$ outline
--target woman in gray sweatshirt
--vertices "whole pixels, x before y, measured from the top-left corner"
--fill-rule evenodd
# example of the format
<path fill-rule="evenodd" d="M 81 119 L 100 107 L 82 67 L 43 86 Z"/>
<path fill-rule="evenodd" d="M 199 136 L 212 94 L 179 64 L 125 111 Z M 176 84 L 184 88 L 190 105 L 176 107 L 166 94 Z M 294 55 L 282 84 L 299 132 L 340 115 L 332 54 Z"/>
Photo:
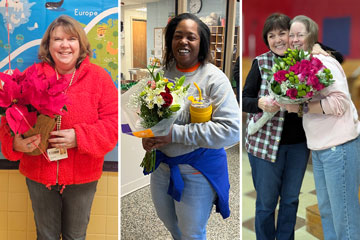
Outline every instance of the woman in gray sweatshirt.
<path fill-rule="evenodd" d="M 223 147 L 233 145 L 239 141 L 240 114 L 238 105 L 229 80 L 223 72 L 209 62 L 211 57 L 210 48 L 210 29 L 194 15 L 185 12 L 172 19 L 168 24 L 165 31 L 165 40 L 166 50 L 164 58 L 164 76 L 170 79 L 179 78 L 185 74 L 186 78 L 184 85 L 191 84 L 187 96 L 198 96 L 198 91 L 192 83 L 196 82 L 204 96 L 212 101 L 212 115 L 209 121 L 201 123 L 191 123 L 189 109 L 191 102 L 186 100 L 185 106 L 177 119 L 174 123 L 169 134 L 165 136 L 143 139 L 143 146 L 146 151 L 157 149 L 156 158 L 156 169 L 151 175 L 151 190 L 153 202 L 159 217 L 175 239 L 206 239 L 206 226 L 213 204 L 217 205 L 216 210 L 221 213 L 222 217 L 226 218 L 230 215 L 229 204 L 229 185 L 226 152 Z"/>

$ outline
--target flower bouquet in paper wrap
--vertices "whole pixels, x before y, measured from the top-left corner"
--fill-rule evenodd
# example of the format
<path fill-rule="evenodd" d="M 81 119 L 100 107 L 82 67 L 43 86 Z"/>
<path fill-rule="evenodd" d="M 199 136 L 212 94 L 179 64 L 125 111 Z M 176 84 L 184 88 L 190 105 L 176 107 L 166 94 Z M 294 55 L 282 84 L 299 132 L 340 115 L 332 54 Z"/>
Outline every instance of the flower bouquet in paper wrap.
<path fill-rule="evenodd" d="M 66 99 L 64 91 L 68 85 L 62 81 L 57 81 L 55 74 L 52 78 L 47 78 L 44 73 L 39 73 L 34 64 L 23 73 L 16 69 L 8 74 L 0 72 L 0 115 L 5 116 L 7 123 L 9 126 L 12 134 L 21 134 L 25 137 L 34 136 L 32 135 L 41 134 L 41 142 L 33 152 L 26 154 L 33 155 L 38 155 L 43 154 L 48 145 L 49 132 L 53 130 L 55 125 L 55 116 L 59 115 L 63 115 L 65 109 Z"/>
<path fill-rule="evenodd" d="M 269 79 L 267 79 L 268 89 L 269 95 L 266 100 L 268 103 L 281 105 L 286 104 L 300 104 L 310 100 L 315 95 L 320 91 L 334 82 L 333 77 L 330 70 L 326 68 L 318 58 L 312 56 L 310 53 L 303 50 L 293 49 L 295 50 L 289 49 L 285 52 L 285 58 L 274 58 L 275 63 L 271 70 L 263 68 L 265 72 L 269 73 Z M 265 125 L 276 113 L 262 112 L 256 115 L 249 121 L 248 128 L 248 134 L 252 135 Z"/>
<path fill-rule="evenodd" d="M 132 135 L 137 137 L 144 138 L 159 136 L 164 136 L 169 134 L 171 126 L 176 119 L 181 108 L 184 104 L 184 99 L 187 94 L 188 89 L 190 85 L 184 86 L 185 76 L 173 80 L 163 77 L 163 73 L 162 70 L 155 71 L 156 65 L 148 67 L 151 77 L 142 80 L 123 94 L 121 99 L 122 121 L 122 132 L 126 134 Z M 156 151 L 152 150 L 151 152 L 146 152 L 145 156 L 140 166 L 144 168 L 144 174 L 148 174 L 155 170 Z"/>

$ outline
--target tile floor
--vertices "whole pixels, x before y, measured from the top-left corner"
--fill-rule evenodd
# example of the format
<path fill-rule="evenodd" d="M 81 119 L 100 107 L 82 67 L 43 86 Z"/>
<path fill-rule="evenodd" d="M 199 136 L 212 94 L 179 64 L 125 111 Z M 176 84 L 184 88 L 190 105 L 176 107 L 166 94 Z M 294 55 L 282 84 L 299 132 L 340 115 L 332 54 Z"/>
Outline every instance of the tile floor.
<path fill-rule="evenodd" d="M 149 186 L 144 187 L 121 198 L 121 240 L 172 240 L 171 236 L 157 216 L 151 200 L 151 196 Z M 239 181 L 240 171 L 240 162 L 239 155 L 240 149 L 239 145 L 236 145 L 226 150 L 228 155 L 229 176 L 231 188 L 230 191 L 230 206 L 231 212 L 230 217 L 224 220 L 219 213 L 215 213 L 214 207 L 207 226 L 207 240 L 236 240 L 240 239 L 240 187 Z M 244 240 L 251 240 L 246 238 L 241 238 Z"/>
<path fill-rule="evenodd" d="M 33 212 L 30 199 L 26 185 L 24 176 L 20 174 L 18 170 L 0 170 L 0 240 L 32 240 L 36 239 L 36 231 Z M 91 212 L 90 220 L 87 233 L 87 240 L 118 240 L 118 172 L 104 172 L 98 184 Z"/>
<path fill-rule="evenodd" d="M 255 240 L 256 238 L 254 230 L 254 226 L 255 204 L 256 193 L 253 186 L 251 175 L 251 169 L 246 152 L 243 149 L 242 158 L 242 239 L 247 240 Z M 306 231 L 305 221 L 306 217 L 306 207 L 313 205 L 317 203 L 315 188 L 312 170 L 312 166 L 308 165 L 305 175 L 301 190 L 300 197 L 296 228 L 295 235 L 295 240 L 315 240 L 318 239 Z"/>

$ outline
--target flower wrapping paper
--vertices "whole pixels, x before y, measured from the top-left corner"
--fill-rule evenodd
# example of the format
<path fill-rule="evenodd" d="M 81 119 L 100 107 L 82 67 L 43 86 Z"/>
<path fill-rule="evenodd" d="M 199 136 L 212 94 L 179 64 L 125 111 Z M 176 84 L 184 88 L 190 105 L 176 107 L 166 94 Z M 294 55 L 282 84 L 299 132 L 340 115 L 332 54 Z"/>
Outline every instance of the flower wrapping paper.
<path fill-rule="evenodd" d="M 150 128 L 144 128 L 141 124 L 141 118 L 138 113 L 140 112 L 136 103 L 132 103 L 134 96 L 138 96 L 143 90 L 147 84 L 150 79 L 143 79 L 127 91 L 121 95 L 121 124 L 122 132 L 126 134 L 142 138 L 150 137 L 163 136 L 167 135 L 171 129 L 171 125 L 173 124 L 181 110 L 174 112 L 170 118 L 166 118 L 157 123 L 156 125 Z M 182 108 L 184 104 L 181 104 L 181 108 Z M 184 100 L 181 101 L 184 102 Z"/>

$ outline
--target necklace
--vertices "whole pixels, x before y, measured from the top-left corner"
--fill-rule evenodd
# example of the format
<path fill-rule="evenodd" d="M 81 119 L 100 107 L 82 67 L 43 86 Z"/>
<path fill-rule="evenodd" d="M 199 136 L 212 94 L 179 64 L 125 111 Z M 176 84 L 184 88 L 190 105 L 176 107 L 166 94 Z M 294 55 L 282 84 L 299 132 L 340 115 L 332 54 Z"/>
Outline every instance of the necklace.
<path fill-rule="evenodd" d="M 66 93 L 67 89 L 71 86 L 76 72 L 76 68 L 73 73 L 69 84 L 65 90 L 64 93 Z M 58 81 L 59 79 L 59 75 L 57 70 L 55 67 L 56 77 Z"/>
<path fill-rule="evenodd" d="M 61 126 L 62 116 L 60 115 L 57 117 L 56 124 L 57 131 L 59 131 Z M 73 81 L 76 71 L 76 68 L 73 73 L 69 84 L 65 90 L 64 93 L 66 93 L 69 87 L 72 85 Z M 59 75 L 56 68 L 55 67 L 56 77 L 58 81 L 59 79 Z"/>

